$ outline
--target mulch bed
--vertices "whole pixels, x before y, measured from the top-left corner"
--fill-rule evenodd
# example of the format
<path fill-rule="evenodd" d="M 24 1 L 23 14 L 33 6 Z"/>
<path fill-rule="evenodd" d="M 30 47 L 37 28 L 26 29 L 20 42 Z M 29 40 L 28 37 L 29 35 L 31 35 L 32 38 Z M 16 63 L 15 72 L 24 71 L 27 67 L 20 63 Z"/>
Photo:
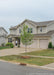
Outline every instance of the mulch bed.
<path fill-rule="evenodd" d="M 31 57 L 29 56 L 21 56 L 21 58 L 25 59 L 29 59 Z"/>

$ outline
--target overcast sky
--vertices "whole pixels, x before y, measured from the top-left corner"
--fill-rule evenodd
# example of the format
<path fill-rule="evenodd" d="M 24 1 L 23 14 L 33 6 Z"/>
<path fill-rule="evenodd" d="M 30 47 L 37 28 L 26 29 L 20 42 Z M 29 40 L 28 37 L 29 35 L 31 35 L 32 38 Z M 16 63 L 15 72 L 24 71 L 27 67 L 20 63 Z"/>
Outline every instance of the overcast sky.
<path fill-rule="evenodd" d="M 12 26 L 18 25 L 20 23 L 25 19 L 29 19 L 35 21 L 43 21 L 47 20 L 45 21 L 50 20 L 54 20 L 54 0 L 0 0 L 0 26 L 4 27 L 9 33 L 9 30 L 8 29 Z"/>

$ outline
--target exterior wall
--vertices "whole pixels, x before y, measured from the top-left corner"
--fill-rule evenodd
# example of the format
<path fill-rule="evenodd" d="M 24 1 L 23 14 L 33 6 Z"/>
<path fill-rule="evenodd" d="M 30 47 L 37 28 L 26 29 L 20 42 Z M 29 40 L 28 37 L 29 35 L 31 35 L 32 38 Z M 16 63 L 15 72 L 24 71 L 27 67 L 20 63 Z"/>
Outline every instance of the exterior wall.
<path fill-rule="evenodd" d="M 21 26 L 17 28 L 17 35 L 20 35 L 19 30 L 20 29 L 22 29 L 22 26 Z"/>
<path fill-rule="evenodd" d="M 37 31 L 36 27 L 32 25 L 27 22 L 23 23 L 29 27 L 27 28 L 33 28 L 33 33 L 31 34 L 36 34 L 37 32 Z M 17 28 L 17 32 L 15 33 L 14 31 L 15 34 L 20 35 L 19 30 L 20 29 L 24 28 L 23 27 L 23 25 L 22 25 Z"/>
<path fill-rule="evenodd" d="M 27 22 L 25 22 L 25 25 L 29 26 L 27 27 L 29 28 L 33 28 L 33 33 L 31 34 L 36 34 L 37 32 L 37 28 L 33 25 L 32 25 Z"/>
<path fill-rule="evenodd" d="M 17 30 L 13 29 L 14 30 L 10 30 L 10 34 L 16 35 L 17 34 Z"/>
<path fill-rule="evenodd" d="M 42 32 L 40 31 L 40 27 L 37 28 L 37 32 L 38 34 L 42 33 L 46 33 L 47 31 L 47 27 L 42 27 Z"/>
<path fill-rule="evenodd" d="M 49 31 L 54 30 L 54 23 L 52 23 L 47 26 L 47 31 Z"/>
<path fill-rule="evenodd" d="M 3 45 L 3 43 L 6 44 L 6 38 L 4 37 L 0 37 L 0 47 L 2 43 Z"/>
<path fill-rule="evenodd" d="M 8 38 L 12 38 L 12 42 L 14 45 L 15 47 L 15 43 L 16 39 L 14 37 L 10 36 L 6 39 L 6 44 L 8 42 Z"/>
<path fill-rule="evenodd" d="M 31 34 L 35 34 L 46 33 L 47 31 L 47 27 L 44 27 L 43 25 L 42 29 L 42 33 L 40 30 L 40 25 L 38 28 L 35 26 L 30 24 L 30 23 L 27 22 L 23 23 L 29 27 L 27 28 L 33 28 L 33 33 Z M 10 29 L 10 34 L 20 35 L 19 30 L 20 29 L 24 28 L 23 27 L 23 25 L 20 25 L 16 30 L 12 29 L 11 31 Z"/>
<path fill-rule="evenodd" d="M 54 47 L 54 33 L 51 37 L 51 41 Z"/>
<path fill-rule="evenodd" d="M 33 42 L 31 45 L 27 46 L 28 48 L 40 48 L 40 45 L 42 48 L 45 49 L 45 47 L 48 48 L 48 44 L 50 42 L 51 38 L 50 37 L 34 37 Z M 42 40 L 44 41 L 43 43 L 43 45 L 47 45 L 43 47 L 40 44 L 42 44 L 39 42 Z M 21 45 L 20 45 L 21 47 L 25 47 L 21 42 Z M 46 40 L 46 41 L 45 41 Z M 45 42 L 45 43 L 44 42 Z"/>
<path fill-rule="evenodd" d="M 7 34 L 1 27 L 0 29 L 0 36 L 3 35 L 7 35 Z"/>
<path fill-rule="evenodd" d="M 6 43 L 8 43 L 8 37 L 6 37 Z"/>
<path fill-rule="evenodd" d="M 6 44 L 7 42 L 7 37 L 6 39 L 7 35 L 6 31 L 2 28 L 0 28 L 0 47 L 2 43 L 3 45 L 3 43 Z"/>
<path fill-rule="evenodd" d="M 51 37 L 41 36 L 37 37 L 39 36 L 34 36 L 33 41 L 34 42 L 30 45 L 26 47 L 29 48 L 41 48 L 45 49 L 45 47 L 47 48 L 48 47 L 48 43 L 51 41 Z M 15 43 L 17 39 L 12 37 L 13 36 L 9 36 L 9 38 L 12 38 L 12 42 L 15 46 Z M 20 40 L 20 47 L 25 47 L 25 44 L 24 46 Z M 45 45 L 46 45 L 47 46 L 45 46 Z"/>

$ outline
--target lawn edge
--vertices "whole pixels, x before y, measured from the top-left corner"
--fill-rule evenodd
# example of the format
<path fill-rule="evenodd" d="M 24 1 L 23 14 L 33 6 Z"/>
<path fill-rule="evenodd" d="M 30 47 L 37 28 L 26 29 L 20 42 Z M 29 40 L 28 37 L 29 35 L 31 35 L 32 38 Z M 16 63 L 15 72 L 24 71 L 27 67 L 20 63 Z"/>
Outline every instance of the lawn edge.
<path fill-rule="evenodd" d="M 42 69 L 49 70 L 54 70 L 54 68 L 42 66 L 34 65 L 28 64 L 25 66 L 30 67 Z M 4 62 L 13 64 L 20 65 L 20 63 L 18 62 L 8 61 L 0 59 L 1 62 Z"/>

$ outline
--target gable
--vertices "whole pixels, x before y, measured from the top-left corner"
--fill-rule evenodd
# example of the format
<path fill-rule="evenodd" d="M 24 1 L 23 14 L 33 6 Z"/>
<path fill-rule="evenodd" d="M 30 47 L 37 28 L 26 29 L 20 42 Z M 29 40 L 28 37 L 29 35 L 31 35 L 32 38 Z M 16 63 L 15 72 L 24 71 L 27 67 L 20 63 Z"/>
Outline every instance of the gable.
<path fill-rule="evenodd" d="M 17 33 L 19 36 L 20 32 L 19 34 L 19 29 L 22 29 L 24 24 L 28 26 L 28 28 L 32 28 L 33 32 L 33 34 L 36 34 L 37 30 L 35 26 L 30 23 L 26 21 L 27 22 L 25 22 L 20 25 L 19 26 L 17 29 Z"/>
<path fill-rule="evenodd" d="M 54 30 L 54 22 L 51 22 L 47 27 L 47 31 L 49 31 Z"/>
<path fill-rule="evenodd" d="M 7 31 L 2 27 L 0 27 L 0 35 L 8 34 L 7 33 Z"/>

